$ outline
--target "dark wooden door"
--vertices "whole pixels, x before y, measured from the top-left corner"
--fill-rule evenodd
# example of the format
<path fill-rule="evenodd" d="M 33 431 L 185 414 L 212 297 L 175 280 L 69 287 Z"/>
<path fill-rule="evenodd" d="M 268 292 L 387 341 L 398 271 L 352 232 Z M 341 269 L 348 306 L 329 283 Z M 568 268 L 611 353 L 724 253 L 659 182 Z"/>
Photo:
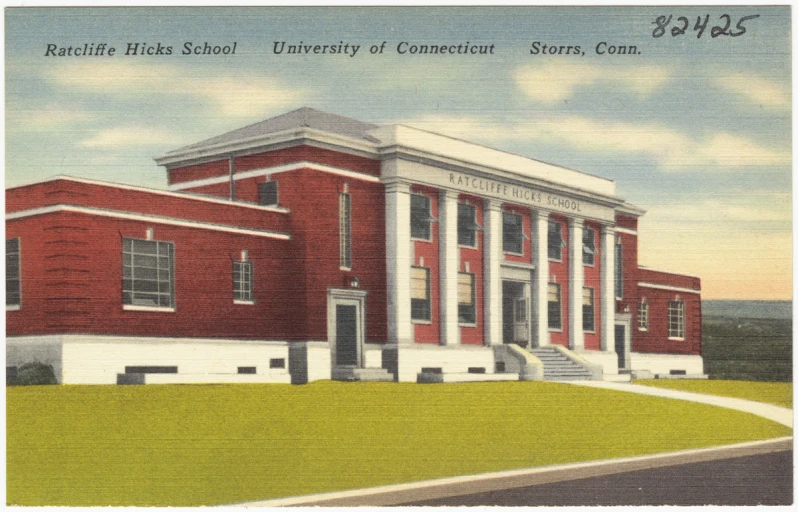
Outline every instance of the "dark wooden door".
<path fill-rule="evenodd" d="M 340 366 L 358 366 L 357 345 L 357 307 L 353 305 L 336 305 L 336 363 Z"/>

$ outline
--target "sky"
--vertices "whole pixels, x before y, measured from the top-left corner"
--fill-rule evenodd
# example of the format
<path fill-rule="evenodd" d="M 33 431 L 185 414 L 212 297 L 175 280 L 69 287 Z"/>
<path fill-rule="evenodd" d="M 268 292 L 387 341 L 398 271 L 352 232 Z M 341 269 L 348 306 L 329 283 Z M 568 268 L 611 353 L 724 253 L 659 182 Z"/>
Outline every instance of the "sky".
<path fill-rule="evenodd" d="M 641 8 L 520 7 L 506 8 L 65 8 L 7 9 L 5 13 L 5 180 L 8 187 L 64 175 L 166 189 L 166 174 L 152 159 L 179 147 L 305 106 L 379 124 L 400 123 L 453 136 L 615 180 L 619 196 L 648 211 L 640 220 L 640 264 L 702 277 L 703 299 L 792 299 L 791 19 L 789 7 L 655 7 Z M 493 45 L 492 55 L 422 55 L 396 52 L 399 44 Z M 276 54 L 275 43 L 361 46 L 357 54 Z M 60 49 L 102 43 L 117 49 L 114 56 L 47 56 L 48 44 Z M 237 47 L 235 55 L 181 55 L 185 44 Z M 172 48 L 172 55 L 124 55 L 129 43 Z M 728 15 L 733 33 L 742 17 L 760 15 L 742 22 L 744 35 L 712 37 L 712 27 L 725 24 Z M 637 55 L 597 55 L 596 46 L 635 46 Z M 580 47 L 580 54 L 532 54 L 543 45 Z M 662 37 L 652 37 L 660 15 L 673 15 Z M 670 29 L 683 26 L 682 15 L 689 25 L 685 33 L 674 36 Z M 694 25 L 710 16 L 700 39 Z"/>

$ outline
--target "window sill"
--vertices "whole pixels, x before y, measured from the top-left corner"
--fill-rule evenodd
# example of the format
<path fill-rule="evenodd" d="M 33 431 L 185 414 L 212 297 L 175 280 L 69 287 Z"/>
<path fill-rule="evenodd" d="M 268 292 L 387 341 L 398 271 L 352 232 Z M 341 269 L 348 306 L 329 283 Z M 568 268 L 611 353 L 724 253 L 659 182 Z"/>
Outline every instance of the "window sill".
<path fill-rule="evenodd" d="M 591 267 L 591 268 L 595 267 L 595 263 L 590 264 L 588 263 L 583 263 L 583 266 L 587 267 Z"/>
<path fill-rule="evenodd" d="M 558 259 L 552 258 L 548 258 L 548 261 L 554 263 L 561 263 L 563 262 L 562 258 Z"/>
<path fill-rule="evenodd" d="M 238 305 L 255 305 L 256 303 L 255 301 L 249 300 L 235 300 L 234 299 L 233 304 Z"/>
<path fill-rule="evenodd" d="M 343 271 L 347 271 L 348 272 L 352 270 L 352 268 L 350 267 L 341 266 L 340 265 L 339 270 Z"/>
<path fill-rule="evenodd" d="M 21 305 L 6 305 L 6 311 L 17 311 L 21 310 Z"/>
<path fill-rule="evenodd" d="M 476 323 L 466 323 L 458 322 L 458 326 L 461 327 L 474 328 L 478 326 L 478 324 Z"/>
<path fill-rule="evenodd" d="M 524 255 L 524 253 L 522 252 L 520 253 L 508 251 L 504 251 L 504 255 L 506 256 L 510 255 L 511 256 L 516 256 L 523 257 Z"/>
<path fill-rule="evenodd" d="M 638 328 L 638 331 L 642 332 L 646 332 L 648 331 L 647 328 Z"/>
<path fill-rule="evenodd" d="M 161 307 L 146 306 L 128 305 L 123 305 L 123 310 L 128 311 L 138 311 L 161 312 L 176 312 L 175 308 Z"/>
<path fill-rule="evenodd" d="M 685 341 L 685 338 L 675 337 L 668 337 L 667 339 L 670 341 Z"/>
<path fill-rule="evenodd" d="M 411 235 L 411 241 L 423 242 L 428 243 L 432 243 L 433 240 L 432 237 L 431 237 L 427 239 L 423 238 L 419 238 L 413 237 Z"/>
<path fill-rule="evenodd" d="M 563 329 L 561 328 L 551 328 L 551 327 L 547 329 L 549 332 L 562 333 L 563 331 Z"/>
<path fill-rule="evenodd" d="M 430 320 L 416 319 L 411 319 L 411 323 L 413 324 L 422 325 L 432 325 L 432 321 Z"/>
<path fill-rule="evenodd" d="M 472 246 L 466 245 L 462 245 L 458 244 L 458 248 L 463 249 L 479 250 L 479 246 L 477 245 Z"/>
<path fill-rule="evenodd" d="M 591 334 L 595 335 L 596 333 L 596 331 L 594 330 L 584 330 L 583 328 L 583 334 Z"/>

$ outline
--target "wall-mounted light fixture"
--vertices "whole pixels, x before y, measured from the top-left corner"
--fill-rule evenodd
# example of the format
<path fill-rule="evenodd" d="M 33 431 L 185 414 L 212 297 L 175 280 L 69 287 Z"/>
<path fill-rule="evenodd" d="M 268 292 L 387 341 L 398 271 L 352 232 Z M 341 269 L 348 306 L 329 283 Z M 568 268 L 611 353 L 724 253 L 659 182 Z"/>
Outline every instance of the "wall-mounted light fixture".
<path fill-rule="evenodd" d="M 359 288 L 360 284 L 360 282 L 358 278 L 356 277 L 352 277 L 350 281 L 350 287 L 355 289 Z"/>

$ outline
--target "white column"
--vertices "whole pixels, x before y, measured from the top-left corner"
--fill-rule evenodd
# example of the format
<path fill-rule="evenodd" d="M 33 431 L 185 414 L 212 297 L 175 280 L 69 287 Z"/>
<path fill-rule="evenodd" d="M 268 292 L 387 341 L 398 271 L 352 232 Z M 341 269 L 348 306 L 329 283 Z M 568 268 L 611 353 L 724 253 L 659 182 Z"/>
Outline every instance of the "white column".
<path fill-rule="evenodd" d="M 445 345 L 456 345 L 460 343 L 460 329 L 458 325 L 458 302 L 457 287 L 459 268 L 459 253 L 457 233 L 458 226 L 457 221 L 458 211 L 457 192 L 441 190 L 439 194 L 439 237 L 440 253 L 440 315 L 441 333 L 440 344 Z"/>
<path fill-rule="evenodd" d="M 410 235 L 410 189 L 409 184 L 398 182 L 386 184 L 386 251 L 388 306 L 388 331 L 389 343 L 406 344 L 413 343 L 413 330 L 411 320 L 411 304 L 410 271 L 412 263 L 412 255 Z"/>
<path fill-rule="evenodd" d="M 601 315 L 601 351 L 615 352 L 614 336 L 615 318 L 615 293 L 614 289 L 615 279 L 615 229 L 610 226 L 601 226 L 600 255 L 600 275 L 601 297 L 600 301 Z"/>
<path fill-rule="evenodd" d="M 503 257 L 502 238 L 502 219 L 501 204 L 498 200 L 484 199 L 483 227 L 484 283 L 484 299 L 485 345 L 498 345 L 502 343 L 502 315 L 501 262 Z"/>
<path fill-rule="evenodd" d="M 569 236 L 569 302 L 569 347 L 573 350 L 584 350 L 583 314 L 583 296 L 584 278 L 583 255 L 583 219 L 568 218 Z"/>
<path fill-rule="evenodd" d="M 548 292 L 549 272 L 548 249 L 548 213 L 541 211 L 533 211 L 531 216 L 532 232 L 532 247 L 533 263 L 535 267 L 531 290 L 533 343 L 537 343 L 538 348 L 550 345 L 550 339 L 548 327 Z"/>

